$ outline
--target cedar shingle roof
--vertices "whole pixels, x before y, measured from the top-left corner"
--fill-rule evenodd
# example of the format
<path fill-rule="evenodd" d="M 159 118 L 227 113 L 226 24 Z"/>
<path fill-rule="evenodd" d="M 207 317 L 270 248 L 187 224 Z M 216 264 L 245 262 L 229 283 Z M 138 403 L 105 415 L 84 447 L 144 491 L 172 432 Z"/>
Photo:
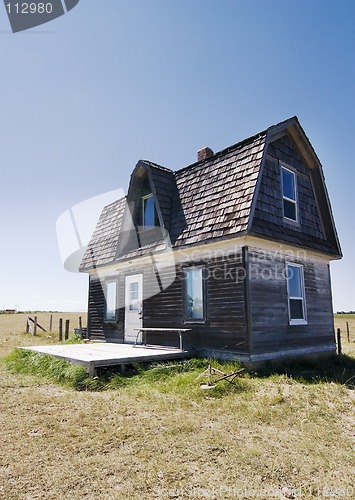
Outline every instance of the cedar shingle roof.
<path fill-rule="evenodd" d="M 124 210 L 126 205 L 126 198 L 122 198 L 104 207 L 81 263 L 80 270 L 83 271 L 97 267 L 102 266 L 111 262 L 115 259 Z"/>
<path fill-rule="evenodd" d="M 176 248 L 244 234 L 254 234 L 271 239 L 308 247 L 337 255 L 341 255 L 330 207 L 325 187 L 322 183 L 323 174 L 317 157 L 296 117 L 294 117 L 224 150 L 203 161 L 195 163 L 175 172 L 149 161 L 139 161 L 133 173 L 127 197 L 105 207 L 101 215 L 79 270 L 84 271 L 97 266 L 163 249 L 163 238 L 153 241 L 142 241 L 140 247 L 125 246 L 125 237 L 122 231 L 132 231 L 131 217 L 126 215 L 133 210 L 137 199 L 136 190 L 143 172 L 147 173 L 155 200 L 161 226 L 169 233 L 172 247 Z M 322 193 L 323 212 L 329 210 L 326 214 L 322 214 L 323 225 L 328 233 L 326 237 L 321 230 L 321 226 L 306 229 L 306 235 L 299 229 L 284 227 L 277 221 L 276 212 L 280 215 L 280 209 L 277 205 L 282 203 L 282 197 L 276 194 L 277 181 L 272 181 L 272 188 L 264 188 L 270 181 L 268 171 L 262 168 L 267 149 L 266 145 L 286 128 L 291 131 L 297 141 L 301 136 L 301 147 L 308 147 L 313 170 L 320 170 L 312 177 L 318 186 L 318 194 Z M 278 198 L 274 208 L 267 199 L 268 195 Z M 268 205 L 271 212 L 267 213 L 263 207 Z M 321 215 L 313 215 L 320 220 Z"/>
<path fill-rule="evenodd" d="M 217 154 L 206 160 L 176 172 L 175 176 L 177 188 L 173 203 L 170 235 L 173 247 L 200 242 L 226 236 L 234 235 L 246 231 L 248 224 L 252 201 L 261 161 L 265 142 L 266 133 L 264 132 Z"/>

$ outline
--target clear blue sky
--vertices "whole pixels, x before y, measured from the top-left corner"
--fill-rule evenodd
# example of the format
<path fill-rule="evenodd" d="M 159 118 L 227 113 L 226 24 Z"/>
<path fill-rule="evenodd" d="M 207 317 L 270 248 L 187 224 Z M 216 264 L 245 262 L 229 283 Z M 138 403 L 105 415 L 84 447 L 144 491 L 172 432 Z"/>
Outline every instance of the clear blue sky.
<path fill-rule="evenodd" d="M 146 158 L 174 169 L 193 163 L 199 148 L 206 145 L 218 151 L 293 115 L 298 116 L 322 163 L 344 256 L 343 261 L 331 265 L 335 309 L 355 309 L 354 211 L 355 61 L 355 2 L 351 0 L 247 0 L 82 0 L 72 11 L 50 23 L 26 32 L 11 34 L 4 7 L 0 6 L 0 51 L 1 193 L 0 200 L 1 246 L 0 308 L 75 310 L 86 309 L 88 277 L 64 271 L 59 254 L 55 226 L 57 217 L 70 206 L 106 191 L 127 187 L 130 174 L 139 158 Z"/>

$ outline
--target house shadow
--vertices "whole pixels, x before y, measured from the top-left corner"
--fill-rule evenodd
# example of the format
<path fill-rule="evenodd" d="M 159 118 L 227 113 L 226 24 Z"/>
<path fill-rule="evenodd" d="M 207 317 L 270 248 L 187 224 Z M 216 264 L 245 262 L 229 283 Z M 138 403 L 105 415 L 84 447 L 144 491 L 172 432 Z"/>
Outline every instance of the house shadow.
<path fill-rule="evenodd" d="M 265 378 L 274 375 L 285 375 L 297 381 L 308 384 L 333 383 L 341 384 L 351 390 L 355 390 L 355 358 L 346 354 L 337 355 L 336 354 L 326 359 L 314 361 L 308 360 L 280 361 L 276 364 L 266 363 L 261 370 L 254 374 L 261 378 Z"/>

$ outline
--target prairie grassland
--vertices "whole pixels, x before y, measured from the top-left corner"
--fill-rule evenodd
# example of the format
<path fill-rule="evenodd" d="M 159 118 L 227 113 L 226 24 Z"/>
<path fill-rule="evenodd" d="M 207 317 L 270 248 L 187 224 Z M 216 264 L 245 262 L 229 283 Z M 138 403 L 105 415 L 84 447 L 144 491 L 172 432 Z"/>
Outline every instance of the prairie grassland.
<path fill-rule="evenodd" d="M 355 347 L 355 314 L 336 314 L 334 322 L 335 329 L 340 328 L 341 331 L 342 347 L 344 353 L 348 353 L 352 352 Z M 348 342 L 347 335 L 347 322 L 349 327 L 350 339 L 350 343 Z"/>
<path fill-rule="evenodd" d="M 140 383 L 123 384 L 121 388 L 100 392 L 79 392 L 46 382 L 38 377 L 11 373 L 0 363 L 0 407 L 1 448 L 0 459 L 0 499 L 73 499 L 226 498 L 259 499 L 282 498 L 281 487 L 293 489 L 298 499 L 354 498 L 354 393 L 350 372 L 355 377 L 355 342 L 348 344 L 343 338 L 343 348 L 350 354 L 337 362 L 337 372 L 346 374 L 343 381 L 330 375 L 310 377 L 311 366 L 299 367 L 299 372 L 250 375 L 240 378 L 234 388 L 220 382 L 225 389 L 200 390 L 196 376 L 203 368 L 192 372 L 168 374 L 169 370 L 161 369 L 159 378 L 148 371 Z M 33 339 L 22 333 L 25 323 L 14 316 L 0 319 L 0 356 L 10 353 L 14 346 L 54 341 L 43 336 Z M 344 318 L 335 318 L 342 324 Z"/>
<path fill-rule="evenodd" d="M 53 313 L 45 312 L 34 313 L 29 314 L 25 313 L 11 314 L 0 314 L 0 356 L 4 356 L 10 352 L 16 347 L 47 344 L 51 343 L 56 344 L 59 340 L 58 334 L 59 326 L 59 319 L 63 318 L 63 331 L 65 326 L 65 320 L 70 320 L 70 332 L 72 333 L 74 328 L 79 327 L 79 316 L 82 316 L 82 322 L 83 328 L 87 323 L 87 313 L 57 312 Z M 38 329 L 36 337 L 30 334 L 25 335 L 27 316 L 29 315 L 33 320 L 36 315 L 38 323 L 47 331 L 46 333 Z M 52 332 L 49 332 L 50 318 L 52 313 Z"/>

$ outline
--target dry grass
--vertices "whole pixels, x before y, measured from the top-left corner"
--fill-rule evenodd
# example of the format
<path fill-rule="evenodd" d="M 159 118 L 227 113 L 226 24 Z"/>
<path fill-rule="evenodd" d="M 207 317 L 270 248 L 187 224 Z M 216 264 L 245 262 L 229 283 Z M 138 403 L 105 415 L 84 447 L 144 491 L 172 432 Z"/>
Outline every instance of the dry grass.
<path fill-rule="evenodd" d="M 37 316 L 38 323 L 48 332 L 45 333 L 39 329 L 36 336 L 29 335 L 24 334 L 26 327 L 27 318 L 28 314 L 24 313 L 12 314 L 0 314 L 0 357 L 8 354 L 16 347 L 47 344 L 51 343 L 56 344 L 59 339 L 58 333 L 59 325 L 59 319 L 63 318 L 63 331 L 65 327 L 65 320 L 70 320 L 70 334 L 72 336 L 74 328 L 79 328 L 79 316 L 82 316 L 82 324 L 85 328 L 87 321 L 87 317 L 86 313 L 58 312 L 52 313 L 46 312 L 30 313 L 31 317 Z M 51 313 L 53 318 L 52 323 L 52 332 L 49 332 L 50 318 Z"/>
<path fill-rule="evenodd" d="M 336 314 L 334 323 L 336 329 L 340 327 L 341 333 L 343 353 L 350 353 L 355 351 L 355 314 L 348 315 L 346 314 Z M 348 323 L 350 336 L 350 344 L 348 343 L 347 332 L 347 327 L 346 323 Z"/>
<path fill-rule="evenodd" d="M 122 387 L 118 390 L 102 392 L 78 392 L 41 382 L 30 376 L 13 375 L 0 365 L 0 417 L 1 439 L 0 470 L 0 499 L 72 499 L 227 498 L 258 499 L 280 498 L 280 485 L 295 489 L 298 498 L 306 499 L 327 498 L 353 498 L 354 474 L 353 446 L 354 434 L 354 393 L 344 385 L 323 379 L 306 382 L 284 374 L 275 374 L 264 378 L 250 377 L 243 380 L 236 391 L 222 396 L 211 391 L 162 391 L 161 386 L 150 382 Z M 24 322 L 11 326 L 11 319 L 0 317 L 0 355 L 6 354 L 16 345 L 28 345 L 29 337 L 22 334 Z M 354 342 L 348 346 L 344 340 L 344 348 L 355 355 Z M 52 341 L 44 336 L 35 343 Z"/>

